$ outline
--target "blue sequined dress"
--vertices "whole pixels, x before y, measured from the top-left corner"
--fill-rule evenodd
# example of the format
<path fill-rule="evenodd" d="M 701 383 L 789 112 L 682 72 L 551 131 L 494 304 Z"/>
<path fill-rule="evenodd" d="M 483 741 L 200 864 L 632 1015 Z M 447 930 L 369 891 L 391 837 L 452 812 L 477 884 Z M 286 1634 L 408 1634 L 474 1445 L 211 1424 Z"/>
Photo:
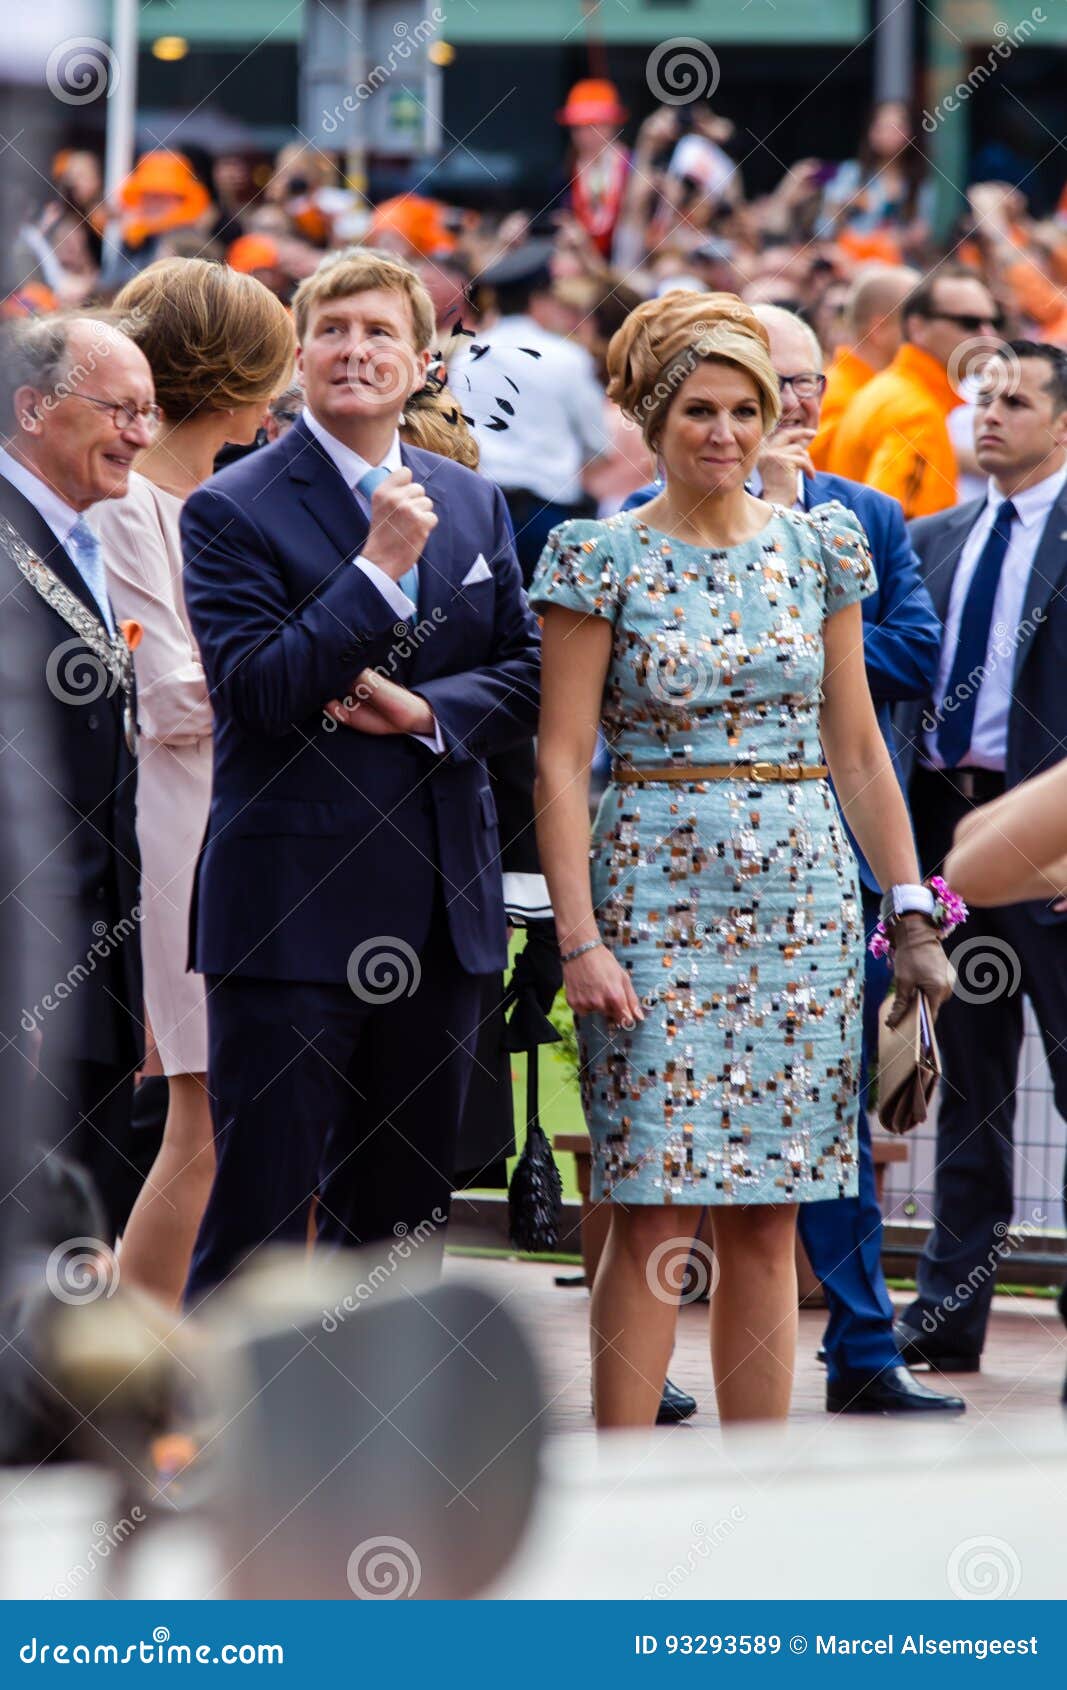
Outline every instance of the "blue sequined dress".
<path fill-rule="evenodd" d="M 613 1029 L 598 1015 L 579 1017 L 583 1105 L 593 1145 L 593 1197 L 643 1204 L 792 1203 L 854 1194 L 864 932 L 856 864 L 828 781 L 761 782 L 746 778 L 607 787 L 594 824 L 591 848 L 592 892 L 601 936 L 632 977 L 646 1016 L 632 1031 Z M 707 550 L 666 536 L 627 512 L 604 521 L 572 520 L 553 530 L 530 589 L 533 607 L 557 606 L 606 618 L 614 631 L 601 723 L 615 758 L 643 768 L 764 762 L 818 764 L 824 618 L 874 591 L 874 573 L 864 533 L 853 515 L 835 502 L 808 514 L 777 507 L 758 536 L 724 550 Z"/>

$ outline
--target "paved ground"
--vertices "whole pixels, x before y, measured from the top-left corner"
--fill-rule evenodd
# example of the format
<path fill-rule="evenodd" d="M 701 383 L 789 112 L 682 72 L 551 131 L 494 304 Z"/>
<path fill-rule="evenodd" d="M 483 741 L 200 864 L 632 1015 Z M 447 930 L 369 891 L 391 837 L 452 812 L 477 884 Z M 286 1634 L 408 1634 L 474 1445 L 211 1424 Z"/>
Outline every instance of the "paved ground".
<path fill-rule="evenodd" d="M 977 1375 L 921 1376 L 965 1398 L 970 1412 L 955 1423 L 961 1442 L 981 1426 L 1010 1433 L 1011 1422 L 1036 1412 L 1044 1414 L 1058 1402 L 1067 1363 L 1067 1336 L 1051 1300 L 997 1297 L 982 1371 Z M 464 1258 L 450 1258 L 447 1273 L 477 1269 L 509 1299 L 539 1349 L 550 1403 L 545 1424 L 549 1433 L 593 1434 L 593 1421 L 589 1410 L 588 1295 L 584 1287 L 557 1287 L 555 1276 L 572 1277 L 579 1269 L 508 1260 L 476 1263 Z M 670 1372 L 675 1382 L 691 1391 L 701 1407 L 691 1428 L 717 1425 L 707 1345 L 708 1306 L 698 1303 L 680 1309 L 678 1341 Z M 802 1310 L 792 1418 L 798 1422 L 824 1420 L 825 1372 L 814 1358 L 826 1318 L 822 1310 Z M 663 1429 L 659 1437 L 687 1436 L 685 1427 Z M 903 1294 L 896 1300 L 902 1305 L 909 1299 Z"/>

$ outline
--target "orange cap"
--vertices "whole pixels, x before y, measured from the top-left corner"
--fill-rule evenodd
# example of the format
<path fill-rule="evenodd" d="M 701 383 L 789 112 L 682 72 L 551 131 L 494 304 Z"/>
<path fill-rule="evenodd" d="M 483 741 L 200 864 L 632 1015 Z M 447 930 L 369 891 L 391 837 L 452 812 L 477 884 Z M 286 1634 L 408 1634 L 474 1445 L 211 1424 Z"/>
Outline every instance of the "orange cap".
<path fill-rule="evenodd" d="M 572 127 L 604 123 L 624 123 L 629 115 L 621 103 L 615 85 L 608 79 L 584 79 L 575 84 L 569 93 L 565 107 L 555 115 L 559 123 Z"/>
<path fill-rule="evenodd" d="M 231 268 L 242 273 L 251 273 L 259 269 L 277 268 L 280 258 L 277 242 L 263 234 L 253 233 L 240 236 L 229 247 L 226 261 Z"/>
<path fill-rule="evenodd" d="M 366 239 L 370 245 L 385 232 L 395 233 L 405 240 L 419 256 L 425 257 L 437 252 L 450 252 L 455 249 L 456 239 L 444 224 L 444 208 L 439 202 L 416 195 L 402 195 L 381 203 L 376 209 Z"/>

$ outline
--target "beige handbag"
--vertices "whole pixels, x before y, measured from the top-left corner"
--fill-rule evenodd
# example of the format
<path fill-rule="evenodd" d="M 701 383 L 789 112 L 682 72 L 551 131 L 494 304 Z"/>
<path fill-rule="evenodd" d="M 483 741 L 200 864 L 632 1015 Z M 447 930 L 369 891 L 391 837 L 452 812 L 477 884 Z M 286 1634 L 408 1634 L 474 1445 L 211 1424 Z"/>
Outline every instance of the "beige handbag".
<path fill-rule="evenodd" d="M 934 1017 L 923 993 L 916 992 L 912 1005 L 898 1026 L 891 1028 L 887 1025 L 894 999 L 890 994 L 882 1004 L 879 1015 L 878 1072 L 878 1118 L 884 1129 L 896 1135 L 902 1135 L 927 1118 L 928 1105 L 941 1072 L 940 1058 L 934 1030 Z"/>

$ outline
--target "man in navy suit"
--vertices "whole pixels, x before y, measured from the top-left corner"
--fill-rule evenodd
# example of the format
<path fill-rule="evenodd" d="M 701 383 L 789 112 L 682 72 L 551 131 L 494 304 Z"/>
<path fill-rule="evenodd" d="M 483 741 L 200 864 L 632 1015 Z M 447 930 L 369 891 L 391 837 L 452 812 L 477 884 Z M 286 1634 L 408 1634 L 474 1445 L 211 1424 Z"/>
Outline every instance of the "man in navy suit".
<path fill-rule="evenodd" d="M 834 499 L 856 513 L 867 534 L 877 575 L 877 592 L 863 601 L 865 660 L 875 709 L 892 756 L 896 754 L 890 715 L 892 703 L 924 697 L 936 668 L 941 628 L 918 572 L 898 502 L 877 491 L 813 469 L 807 452 L 817 428 L 824 383 L 820 345 L 810 328 L 793 313 L 777 306 L 754 307 L 769 335 L 771 356 L 782 388 L 782 421 L 763 452 L 753 492 L 775 503 L 809 509 Z M 870 1052 L 877 1049 L 877 1013 L 888 982 L 888 965 L 868 956 L 864 998 L 864 1036 L 859 1123 L 859 1191 L 856 1197 L 800 1206 L 799 1231 L 813 1269 L 823 1285 L 830 1311 L 823 1347 L 828 1371 L 827 1408 L 840 1413 L 900 1413 L 963 1410 L 962 1400 L 933 1393 L 903 1366 L 893 1332 L 894 1313 L 881 1266 L 882 1220 L 876 1193 L 866 1102 Z M 880 889 L 853 838 L 858 860 L 866 930 L 870 935 L 879 917 Z M 630 506 L 655 493 L 652 486 L 631 497 Z"/>
<path fill-rule="evenodd" d="M 313 1196 L 320 1242 L 366 1246 L 417 1232 L 422 1259 L 440 1252 L 450 1201 L 457 1129 L 472 1060 L 483 978 L 505 966 L 506 934 L 495 808 L 485 758 L 532 737 L 538 708 L 538 632 L 524 597 L 502 495 L 486 480 L 446 458 L 400 445 L 396 428 L 407 396 L 422 384 L 435 323 L 429 296 L 407 265 L 368 250 L 329 257 L 296 293 L 294 307 L 306 408 L 283 439 L 221 472 L 187 500 L 182 519 L 186 599 L 216 711 L 211 815 L 199 865 L 193 965 L 208 977 L 209 1079 L 216 1125 L 217 1175 L 196 1246 L 187 1294 L 198 1298 L 263 1242 L 304 1240 Z"/>
<path fill-rule="evenodd" d="M 1067 600 L 1067 354 L 1058 346 L 1019 340 L 1007 344 L 984 370 L 975 428 L 977 465 L 990 479 L 985 497 L 911 525 L 926 584 L 945 623 L 944 645 L 926 710 L 915 709 L 910 727 L 916 764 L 911 786 L 920 858 L 928 872 L 939 870 L 957 825 L 974 809 L 1062 760 L 1067 739 Z M 1008 1234 L 1015 1208 L 1013 1129 L 1023 1036 L 1023 996 L 1029 997 L 1040 1029 L 1058 1113 L 1067 1119 L 1067 917 L 1055 902 L 1030 901 L 975 911 L 947 944 L 957 970 L 957 987 L 939 1015 L 938 1034 L 944 1074 L 938 1109 L 934 1223 L 918 1264 L 917 1295 L 896 1330 L 904 1357 L 949 1371 L 978 1371 L 1000 1262 L 1012 1250 Z M 1029 1216 L 1031 1228 L 1049 1224 L 1058 1192 L 1049 1180 L 1047 1203 Z"/>

